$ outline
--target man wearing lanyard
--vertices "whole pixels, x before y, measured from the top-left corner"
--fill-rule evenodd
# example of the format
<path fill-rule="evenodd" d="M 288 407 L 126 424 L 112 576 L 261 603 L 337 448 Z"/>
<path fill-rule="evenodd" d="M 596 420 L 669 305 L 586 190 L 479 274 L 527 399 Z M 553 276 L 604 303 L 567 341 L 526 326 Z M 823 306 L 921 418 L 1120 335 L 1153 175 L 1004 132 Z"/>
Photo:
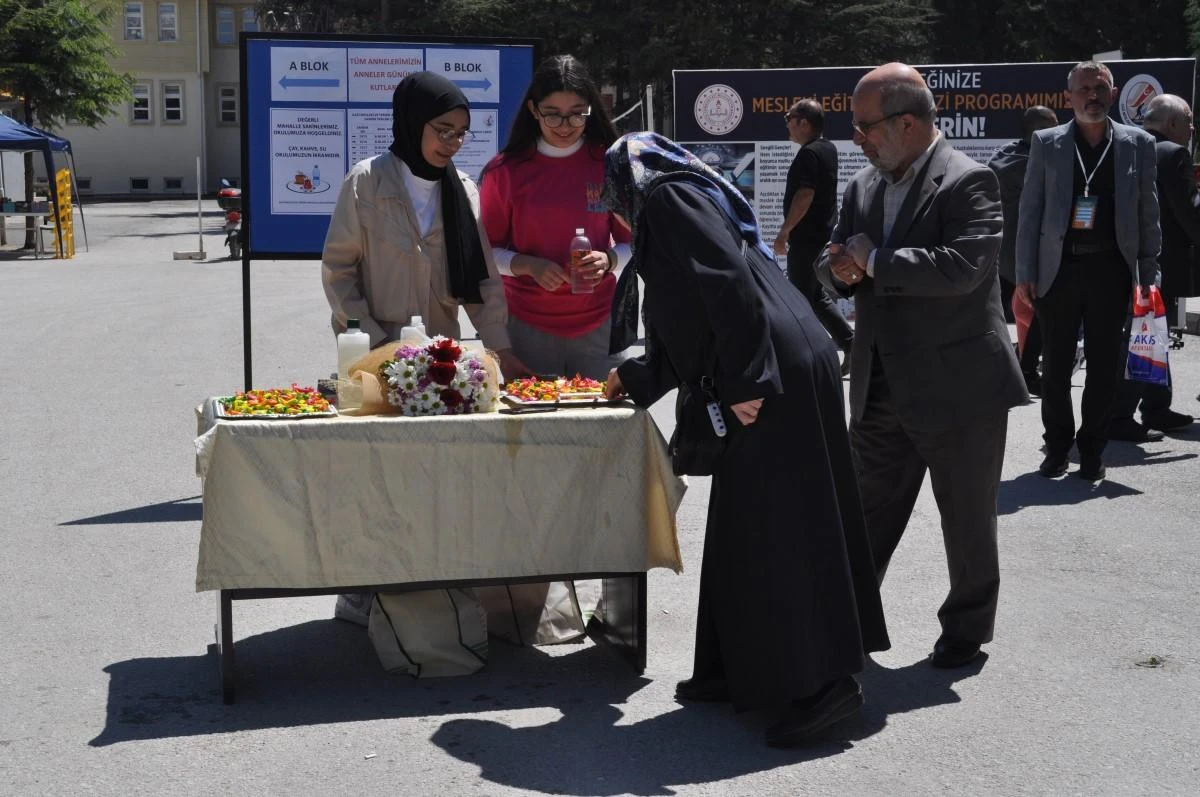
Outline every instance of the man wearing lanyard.
<path fill-rule="evenodd" d="M 1068 92 L 1075 119 L 1065 124 L 1034 133 L 1020 206 L 1016 254 L 1018 290 L 1033 302 L 1043 333 L 1042 415 L 1046 456 L 1038 471 L 1047 478 L 1065 474 L 1071 445 L 1078 447 L 1081 478 L 1096 482 L 1106 475 L 1102 457 L 1127 347 L 1125 321 L 1131 305 L 1133 283 L 1147 294 L 1155 279 L 1161 238 L 1156 190 L 1155 139 L 1140 129 L 1111 121 L 1107 114 L 1117 94 L 1109 68 L 1090 60 L 1076 65 L 1068 75 Z M 1079 429 L 1075 429 L 1071 392 L 1072 365 L 1081 322 L 1087 366 Z"/>

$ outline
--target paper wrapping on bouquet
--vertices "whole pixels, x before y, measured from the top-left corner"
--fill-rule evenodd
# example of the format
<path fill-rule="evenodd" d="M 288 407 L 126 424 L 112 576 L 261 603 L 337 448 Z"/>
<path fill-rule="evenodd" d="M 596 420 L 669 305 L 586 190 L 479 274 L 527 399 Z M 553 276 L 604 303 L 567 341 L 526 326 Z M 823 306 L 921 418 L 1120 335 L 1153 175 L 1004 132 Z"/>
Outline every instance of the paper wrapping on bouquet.
<path fill-rule="evenodd" d="M 1151 286 L 1149 299 L 1143 300 L 1140 289 L 1134 288 L 1133 313 L 1125 375 L 1126 379 L 1164 386 L 1168 383 L 1168 371 L 1167 350 L 1169 338 L 1165 306 L 1159 290 L 1156 286 Z"/>
<path fill-rule="evenodd" d="M 380 365 L 393 358 L 401 343 L 393 341 L 377 347 L 351 364 L 347 369 L 352 392 L 361 391 L 361 406 L 347 410 L 338 409 L 342 414 L 357 416 L 392 414 L 399 414 L 401 409 L 390 403 L 387 396 L 388 386 L 379 373 Z M 490 351 L 481 348 L 472 352 L 479 357 L 488 375 L 488 387 L 499 395 L 500 371 L 497 359 Z M 468 347 L 460 341 L 460 346 Z"/>

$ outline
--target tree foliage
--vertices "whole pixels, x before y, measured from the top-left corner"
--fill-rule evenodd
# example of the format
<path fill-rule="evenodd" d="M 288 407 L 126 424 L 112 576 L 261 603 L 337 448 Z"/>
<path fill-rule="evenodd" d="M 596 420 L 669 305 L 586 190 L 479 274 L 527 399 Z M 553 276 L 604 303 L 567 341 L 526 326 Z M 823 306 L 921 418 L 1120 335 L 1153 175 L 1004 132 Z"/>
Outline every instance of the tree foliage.
<path fill-rule="evenodd" d="M 92 127 L 102 124 L 115 107 L 131 98 L 132 76 L 118 73 L 111 66 L 112 59 L 119 54 L 113 43 L 107 26 L 117 7 L 114 3 L 82 0 L 0 0 L 0 89 L 22 100 L 24 122 L 45 127 L 60 126 L 67 118 Z"/>

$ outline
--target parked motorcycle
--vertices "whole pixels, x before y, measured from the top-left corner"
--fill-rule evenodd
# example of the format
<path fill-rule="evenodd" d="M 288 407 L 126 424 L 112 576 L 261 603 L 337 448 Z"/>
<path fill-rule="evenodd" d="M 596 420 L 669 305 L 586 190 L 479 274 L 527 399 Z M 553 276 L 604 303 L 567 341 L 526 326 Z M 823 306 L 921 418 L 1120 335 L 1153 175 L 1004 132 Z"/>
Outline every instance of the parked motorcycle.
<path fill-rule="evenodd" d="M 219 208 L 224 211 L 236 210 L 240 212 L 241 208 L 241 189 L 233 186 L 228 179 L 222 178 L 221 183 L 223 187 L 218 192 L 217 199 Z"/>
<path fill-rule="evenodd" d="M 240 210 L 226 210 L 225 219 L 225 223 L 223 228 L 226 233 L 225 244 L 229 250 L 229 255 L 230 259 L 239 259 L 241 256 L 241 215 Z"/>
<path fill-rule="evenodd" d="M 225 223 L 223 229 L 226 233 L 225 244 L 228 248 L 230 259 L 239 259 L 241 255 L 241 189 L 233 186 L 228 179 L 221 178 L 222 187 L 219 191 L 217 197 L 218 205 L 225 213 Z"/>

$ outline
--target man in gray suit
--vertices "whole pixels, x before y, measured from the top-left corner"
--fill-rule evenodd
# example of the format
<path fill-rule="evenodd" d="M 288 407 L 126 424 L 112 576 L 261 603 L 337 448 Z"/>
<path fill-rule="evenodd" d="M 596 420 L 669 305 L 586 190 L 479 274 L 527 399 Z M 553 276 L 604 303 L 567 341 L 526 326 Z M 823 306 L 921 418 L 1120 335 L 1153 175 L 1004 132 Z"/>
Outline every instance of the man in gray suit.
<path fill-rule="evenodd" d="M 1017 242 L 1017 290 L 1033 301 L 1043 333 L 1042 416 L 1046 456 L 1038 471 L 1050 478 L 1065 473 L 1072 443 L 1079 448 L 1081 478 L 1096 482 L 1106 475 L 1102 457 L 1127 348 L 1125 324 L 1132 302 L 1132 283 L 1138 283 L 1146 294 L 1155 279 L 1160 244 L 1159 209 L 1155 188 L 1156 159 L 1154 138 L 1140 129 L 1111 121 L 1107 114 L 1117 94 L 1109 68 L 1091 60 L 1077 64 L 1068 75 L 1069 99 L 1075 116 L 1071 122 L 1034 133 L 1020 206 Z M 1070 387 L 1077 335 L 1082 322 L 1087 369 L 1081 404 L 1081 423 L 1076 433 Z"/>
<path fill-rule="evenodd" d="M 1002 313 L 996 262 L 1001 240 L 1002 215 L 995 173 L 953 149 L 936 131 L 934 98 L 916 69 L 894 62 L 874 69 L 860 80 L 853 95 L 854 139 L 871 163 L 848 183 L 836 228 L 818 264 L 818 274 L 828 288 L 855 301 L 856 323 L 850 384 L 850 433 L 877 571 L 881 581 L 906 526 L 928 469 L 941 516 L 951 587 L 938 613 L 942 631 L 930 659 L 934 667 L 959 667 L 971 661 L 992 638 L 999 586 L 996 511 L 1009 408 L 1029 401 Z"/>

